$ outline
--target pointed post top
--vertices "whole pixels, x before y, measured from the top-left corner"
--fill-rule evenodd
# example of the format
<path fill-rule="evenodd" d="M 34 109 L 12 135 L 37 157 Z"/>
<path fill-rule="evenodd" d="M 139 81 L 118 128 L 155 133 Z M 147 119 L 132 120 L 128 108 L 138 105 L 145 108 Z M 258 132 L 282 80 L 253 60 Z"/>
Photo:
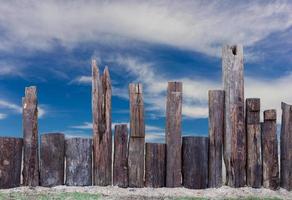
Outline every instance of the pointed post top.
<path fill-rule="evenodd" d="M 108 66 L 105 66 L 104 70 L 103 75 L 105 78 L 105 79 L 110 80 L 110 74 Z"/>

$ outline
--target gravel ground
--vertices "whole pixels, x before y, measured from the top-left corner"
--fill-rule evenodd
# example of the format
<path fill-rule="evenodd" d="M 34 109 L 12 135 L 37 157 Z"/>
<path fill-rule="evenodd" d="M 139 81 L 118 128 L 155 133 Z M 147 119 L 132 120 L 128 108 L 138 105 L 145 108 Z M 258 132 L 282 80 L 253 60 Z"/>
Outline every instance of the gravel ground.
<path fill-rule="evenodd" d="M 234 189 L 226 186 L 216 189 L 194 190 L 183 188 L 160 188 L 156 189 L 150 188 L 129 188 L 125 189 L 111 186 L 105 187 L 99 187 L 95 186 L 87 187 L 78 187 L 59 186 L 51 188 L 38 187 L 34 188 L 22 187 L 4 190 L 0 190 L 0 193 L 9 193 L 13 192 L 29 194 L 48 194 L 66 192 L 83 192 L 93 194 L 100 194 L 102 197 L 102 199 L 114 199 L 112 200 L 121 199 L 175 199 L 181 197 L 198 197 L 210 199 L 240 198 L 246 197 L 271 198 L 278 198 L 283 199 L 292 200 L 292 192 L 282 189 L 275 191 L 270 190 L 262 188 L 260 189 L 255 189 L 246 187 Z"/>

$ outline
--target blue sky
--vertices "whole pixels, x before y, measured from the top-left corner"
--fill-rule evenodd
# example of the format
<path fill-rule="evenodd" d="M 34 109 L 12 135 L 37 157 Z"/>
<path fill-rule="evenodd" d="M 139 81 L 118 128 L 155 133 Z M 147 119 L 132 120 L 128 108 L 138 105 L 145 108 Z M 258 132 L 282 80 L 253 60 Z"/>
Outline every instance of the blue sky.
<path fill-rule="evenodd" d="M 128 84 L 132 82 L 143 82 L 144 90 L 147 141 L 164 141 L 166 89 L 167 81 L 177 80 L 184 82 L 183 105 L 183 135 L 208 135 L 208 118 L 207 95 L 208 89 L 221 89 L 221 49 L 223 44 L 243 44 L 245 57 L 245 97 L 261 97 L 262 109 L 277 108 L 279 124 L 281 114 L 280 105 L 281 101 L 292 103 L 292 24 L 292 1 L 226 1 L 222 2 L 212 1 L 139 1 L 59 1 L 53 0 L 44 2 L 29 0 L 27 1 L 2 1 L 0 7 L 0 136 L 22 136 L 21 119 L 21 98 L 24 93 L 24 87 L 34 85 L 38 86 L 39 111 L 39 133 L 62 131 L 69 136 L 91 136 L 91 59 L 96 59 L 101 70 L 107 65 L 110 70 L 113 87 L 113 123 L 128 123 L 129 118 Z"/>

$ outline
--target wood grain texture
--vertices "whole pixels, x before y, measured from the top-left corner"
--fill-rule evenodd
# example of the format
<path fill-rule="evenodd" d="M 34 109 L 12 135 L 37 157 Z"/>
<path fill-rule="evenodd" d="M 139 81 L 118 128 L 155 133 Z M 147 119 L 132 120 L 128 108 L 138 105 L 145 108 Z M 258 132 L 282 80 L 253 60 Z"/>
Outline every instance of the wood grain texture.
<path fill-rule="evenodd" d="M 142 84 L 138 83 L 139 84 L 130 84 L 129 87 L 130 109 L 130 136 L 128 150 L 128 165 L 129 187 L 144 187 L 144 165 L 145 159 L 144 155 L 145 137 L 145 131 L 144 112 L 143 91 Z"/>
<path fill-rule="evenodd" d="M 145 162 L 144 152 L 145 138 L 130 137 L 129 139 L 128 154 L 128 169 L 129 183 L 129 187 L 135 187 L 139 188 L 144 187 L 144 160 Z"/>
<path fill-rule="evenodd" d="M 143 91 L 142 84 L 140 83 L 136 84 L 129 84 L 129 90 L 130 110 L 130 129 L 131 131 L 130 136 L 133 137 L 139 137 L 137 138 L 143 137 L 141 138 L 145 137 L 145 133 L 144 114 L 144 108 L 143 95 Z"/>
<path fill-rule="evenodd" d="M 256 98 L 250 98 L 246 99 L 246 120 L 247 142 L 247 185 L 254 188 L 260 188 L 262 185 L 262 154 L 261 146 L 262 144 L 261 139 L 261 135 L 260 112 L 260 99 Z"/>
<path fill-rule="evenodd" d="M 244 114 L 244 97 L 243 54 L 243 48 L 241 45 L 231 46 L 223 46 L 222 60 L 223 70 L 223 82 L 225 94 L 225 113 L 224 120 L 225 118 L 224 145 L 223 152 L 224 156 L 224 160 L 226 168 L 226 184 L 232 187 L 240 187 L 245 186 L 246 182 L 246 136 Z"/>
<path fill-rule="evenodd" d="M 209 187 L 213 187 L 217 188 L 222 186 L 222 153 L 223 143 L 224 121 L 224 90 L 210 90 L 208 94 L 209 94 L 209 150 L 209 170 L 208 174 L 209 178 L 208 183 Z"/>
<path fill-rule="evenodd" d="M 277 129 L 276 114 L 276 110 L 267 110 L 265 111 L 264 112 L 264 121 L 262 124 L 262 149 L 263 171 L 263 187 L 271 189 L 276 191 L 279 187 L 280 180 L 279 177 L 279 172 L 278 151 Z"/>
<path fill-rule="evenodd" d="M 280 146 L 281 148 L 281 160 L 280 183 L 281 187 L 286 189 L 290 191 L 292 190 L 292 106 L 282 102 L 282 123 L 280 140 L 281 144 Z"/>
<path fill-rule="evenodd" d="M 0 156 L 0 189 L 4 189 L 18 187 L 20 186 L 21 175 L 21 171 L 22 153 L 23 141 L 21 138 L 1 137 L 0 140 L 0 147 L 1 151 Z"/>
<path fill-rule="evenodd" d="M 51 187 L 64 184 L 64 170 L 65 148 L 65 138 L 64 134 L 60 133 L 47 133 L 49 134 L 45 134 L 41 135 L 40 154 L 40 185 L 46 187 Z"/>
<path fill-rule="evenodd" d="M 71 186 L 88 186 L 92 185 L 92 140 L 87 138 L 70 138 L 65 140 L 65 144 L 66 166 L 66 185 Z"/>
<path fill-rule="evenodd" d="M 208 187 L 208 145 L 209 141 L 207 137 L 187 136 L 189 137 L 183 137 L 182 142 L 182 159 L 183 163 L 182 167 L 183 177 L 183 186 L 187 188 L 194 189 L 204 189 Z"/>
<path fill-rule="evenodd" d="M 169 82 L 168 85 L 167 92 L 166 115 L 166 143 L 167 147 L 166 162 L 166 187 L 177 187 L 181 186 L 182 178 L 181 166 L 182 162 L 181 153 L 181 132 L 182 110 L 182 82 Z"/>
<path fill-rule="evenodd" d="M 125 188 L 128 187 L 128 157 L 127 153 L 128 145 L 128 131 L 127 124 L 121 124 L 115 126 L 114 145 L 114 152 L 113 173 L 113 185 Z"/>
<path fill-rule="evenodd" d="M 95 59 L 92 62 L 92 104 L 93 126 L 93 156 L 94 160 L 93 167 L 94 185 L 105 186 L 112 184 L 112 137 L 111 122 L 112 124 L 111 115 L 111 101 L 112 93 L 110 76 L 108 68 L 106 67 L 102 76 L 99 75 L 99 71 Z"/>
<path fill-rule="evenodd" d="M 38 106 L 37 97 L 37 91 L 36 87 L 33 86 L 25 88 L 25 96 L 22 100 L 23 106 L 23 144 L 24 142 L 23 169 L 22 173 L 23 175 L 23 186 L 39 186 L 39 166 L 38 143 L 38 111 L 37 104 Z"/>
<path fill-rule="evenodd" d="M 145 167 L 145 186 L 154 188 L 165 187 L 165 181 L 166 181 L 165 177 L 166 171 L 165 172 L 166 165 L 166 161 L 165 157 L 166 153 L 166 146 L 165 144 L 153 143 L 146 143 Z"/>

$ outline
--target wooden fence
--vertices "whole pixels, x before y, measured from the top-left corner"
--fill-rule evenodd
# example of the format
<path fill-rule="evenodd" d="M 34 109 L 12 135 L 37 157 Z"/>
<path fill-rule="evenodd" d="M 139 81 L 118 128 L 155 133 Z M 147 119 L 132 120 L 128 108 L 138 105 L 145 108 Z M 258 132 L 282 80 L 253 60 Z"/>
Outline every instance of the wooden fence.
<path fill-rule="evenodd" d="M 49 187 L 65 184 L 71 186 L 82 186 L 97 185 L 101 186 L 114 185 L 121 187 L 184 187 L 194 189 L 201 189 L 211 187 L 219 188 L 224 184 L 234 187 L 250 186 L 256 188 L 264 187 L 275 190 L 281 187 L 292 191 L 292 106 L 282 102 L 281 152 L 278 154 L 276 110 L 267 110 L 263 112 L 264 121 L 260 122 L 260 98 L 244 99 L 243 54 L 243 49 L 240 45 L 224 47 L 222 56 L 223 80 L 223 90 L 209 90 L 209 137 L 200 137 L 194 136 L 182 137 L 182 112 L 183 82 L 169 82 L 167 87 L 165 144 L 151 143 L 145 143 L 145 133 L 143 87 L 141 83 L 129 85 L 130 113 L 130 127 L 129 134 L 127 124 L 116 125 L 114 131 L 114 140 L 112 140 L 111 117 L 111 99 L 112 93 L 110 75 L 107 67 L 101 75 L 95 61 L 92 62 L 92 96 L 93 138 L 67 138 L 61 133 L 55 133 L 43 134 L 38 145 L 38 125 L 37 94 L 36 87 L 29 87 L 25 89 L 25 96 L 23 100 L 23 138 L 0 137 L 0 188 L 8 188 L 21 186 L 42 186 Z M 226 183 L 222 183 L 222 159 L 224 159 L 226 170 Z M 278 155 L 280 155 L 281 167 L 279 166 Z M 21 169 L 23 178 L 21 185 Z"/>

